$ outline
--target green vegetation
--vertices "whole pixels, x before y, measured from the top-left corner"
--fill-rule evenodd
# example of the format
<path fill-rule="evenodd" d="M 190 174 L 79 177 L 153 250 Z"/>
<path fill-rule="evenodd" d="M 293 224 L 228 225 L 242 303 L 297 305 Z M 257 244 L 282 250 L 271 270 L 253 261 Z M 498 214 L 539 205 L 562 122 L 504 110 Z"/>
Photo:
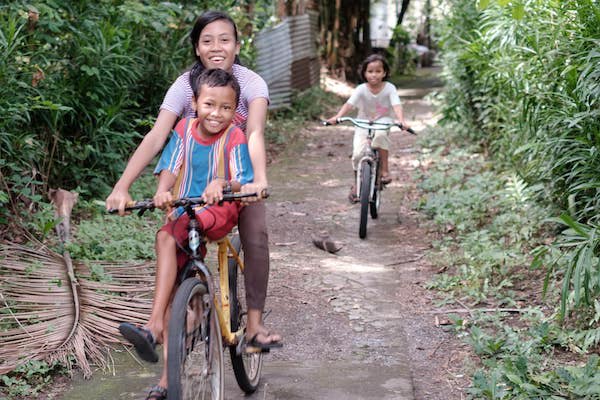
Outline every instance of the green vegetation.
<path fill-rule="evenodd" d="M 419 207 L 431 220 L 438 233 L 431 256 L 434 263 L 448 270 L 427 286 L 438 291 L 440 304 L 453 304 L 468 308 L 469 313 L 451 316 L 456 334 L 470 344 L 478 360 L 476 368 L 468 371 L 474 375 L 468 391 L 472 399 L 548 399 L 573 399 L 592 398 L 600 389 L 597 384 L 600 367 L 597 356 L 590 354 L 600 342 L 600 331 L 597 327 L 597 310 L 591 311 L 590 322 L 566 325 L 559 320 L 560 274 L 549 277 L 544 294 L 542 290 L 546 273 L 539 263 L 532 263 L 533 255 L 542 244 L 553 238 L 554 230 L 548 230 L 546 216 L 551 210 L 539 203 L 541 187 L 530 186 L 508 169 L 495 169 L 477 145 L 463 145 L 464 127 L 454 123 L 433 132 L 421 142 L 425 149 L 422 159 L 424 167 L 419 177 L 424 195 Z"/>
<path fill-rule="evenodd" d="M 12 399 L 37 397 L 52 380 L 54 376 L 68 373 L 67 370 L 57 362 L 50 364 L 46 362 L 32 360 L 20 366 L 8 375 L 0 375 L 0 379 L 1 387 L 0 394 L 4 395 Z"/>
<path fill-rule="evenodd" d="M 444 128 L 428 143 L 432 165 L 423 176 L 422 188 L 427 194 L 421 205 L 441 234 L 436 246 L 436 262 L 449 270 L 430 286 L 446 293 L 442 301 L 462 303 L 468 307 L 521 309 L 518 314 L 473 312 L 468 321 L 455 317 L 457 331 L 471 344 L 480 362 L 469 390 L 473 399 L 555 398 L 560 399 L 598 398 L 598 357 L 589 355 L 600 344 L 599 262 L 600 250 L 598 209 L 600 199 L 598 143 L 600 135 L 598 93 L 600 13 L 597 1 L 488 0 L 484 1 L 448 0 L 446 21 L 440 32 L 446 88 L 443 101 Z"/>
<path fill-rule="evenodd" d="M 227 4 L 220 1 L 177 2 L 116 0 L 82 1 L 27 1 L 19 0 L 0 5 L 0 148 L 0 224 L 8 224 L 11 214 L 29 221 L 29 215 L 44 198 L 49 187 L 75 189 L 85 197 L 104 197 L 124 168 L 124 163 L 152 124 L 165 92 L 174 79 L 193 62 L 188 36 L 198 10 L 225 9 L 233 16 L 244 33 L 241 37 L 241 57 L 244 64 L 252 65 L 254 54 L 252 43 L 254 33 L 271 22 L 271 2 L 259 1 L 254 4 L 252 19 L 246 9 L 234 2 Z"/>

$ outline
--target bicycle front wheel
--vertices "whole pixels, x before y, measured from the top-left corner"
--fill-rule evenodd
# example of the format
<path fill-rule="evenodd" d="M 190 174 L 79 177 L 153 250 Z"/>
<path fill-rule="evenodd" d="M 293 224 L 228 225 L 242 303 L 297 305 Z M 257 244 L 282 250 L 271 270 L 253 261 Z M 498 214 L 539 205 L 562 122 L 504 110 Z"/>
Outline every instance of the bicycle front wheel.
<path fill-rule="evenodd" d="M 216 314 L 212 309 L 213 304 L 206 287 L 198 278 L 193 277 L 185 280 L 178 289 L 172 304 L 171 315 L 169 323 L 167 366 L 168 372 L 168 399 L 183 400 L 199 399 L 222 400 L 224 392 L 224 377 L 222 340 L 219 325 L 216 319 Z"/>
<path fill-rule="evenodd" d="M 229 348 L 233 368 L 236 380 L 241 390 L 248 394 L 253 393 L 257 390 L 260 380 L 263 362 L 262 353 L 248 353 L 234 345 Z M 245 290 L 244 277 L 239 264 L 235 258 L 230 258 L 228 263 L 229 285 L 229 295 L 231 306 L 231 328 L 233 333 L 241 329 L 245 330 L 247 320 L 246 295 Z M 239 235 L 235 235 L 231 241 L 234 248 L 241 257 L 241 244 Z"/>
<path fill-rule="evenodd" d="M 365 161 L 361 165 L 360 197 L 360 205 L 361 203 L 360 211 L 359 232 L 359 236 L 362 240 L 366 237 L 367 231 L 367 223 L 368 219 L 370 194 L 371 180 L 371 167 L 369 163 Z"/>
<path fill-rule="evenodd" d="M 378 161 L 376 171 L 377 169 L 377 174 L 372 196 L 370 203 L 370 214 L 373 220 L 378 218 L 378 213 L 381 200 L 381 190 L 383 186 L 381 183 L 380 163 Z"/>

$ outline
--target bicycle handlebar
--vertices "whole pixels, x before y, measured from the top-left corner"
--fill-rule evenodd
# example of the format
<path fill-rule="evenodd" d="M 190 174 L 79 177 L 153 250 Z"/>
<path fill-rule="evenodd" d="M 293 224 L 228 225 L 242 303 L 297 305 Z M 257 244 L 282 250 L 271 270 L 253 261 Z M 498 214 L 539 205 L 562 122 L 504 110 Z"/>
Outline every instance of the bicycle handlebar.
<path fill-rule="evenodd" d="M 147 210 L 152 211 L 156 208 L 152 199 L 146 199 L 144 200 L 131 202 L 125 207 L 124 211 L 134 211 L 138 210 L 142 212 Z M 183 207 L 190 205 L 205 205 L 206 203 L 202 197 L 185 197 L 171 201 L 170 205 L 174 208 Z M 232 202 L 233 201 L 239 201 L 245 198 L 253 197 L 257 197 L 258 193 L 232 193 L 224 193 L 222 201 Z M 265 199 L 269 197 L 269 193 L 267 189 L 264 189 L 261 193 L 261 198 Z M 108 210 L 108 214 L 114 214 L 118 212 L 118 209 L 113 208 Z"/>
<path fill-rule="evenodd" d="M 358 119 L 350 117 L 342 117 L 336 119 L 336 123 L 340 123 L 348 121 L 352 123 L 356 126 L 366 129 L 372 129 L 379 130 L 388 129 L 395 126 L 412 134 L 416 136 L 416 132 L 411 128 L 406 128 L 403 124 L 399 123 L 391 122 L 383 122 L 373 121 L 362 119 Z M 327 121 L 323 121 L 323 125 L 327 126 L 332 124 Z"/>

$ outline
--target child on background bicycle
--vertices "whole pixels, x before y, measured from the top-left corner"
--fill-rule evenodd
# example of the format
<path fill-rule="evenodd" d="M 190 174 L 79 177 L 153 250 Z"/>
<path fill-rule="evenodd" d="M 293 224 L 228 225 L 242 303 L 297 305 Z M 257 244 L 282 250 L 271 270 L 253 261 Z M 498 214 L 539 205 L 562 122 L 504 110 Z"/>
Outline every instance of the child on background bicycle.
<path fill-rule="evenodd" d="M 358 109 L 357 118 L 380 122 L 393 122 L 400 123 L 408 128 L 405 122 L 400 99 L 395 86 L 386 80 L 390 74 L 390 68 L 384 57 L 379 54 L 372 54 L 365 59 L 360 67 L 360 75 L 364 83 L 357 86 L 351 96 L 334 117 L 327 119 L 327 123 L 336 124 L 336 119 L 344 116 L 354 109 Z M 392 179 L 389 173 L 388 157 L 390 144 L 387 130 L 377 130 L 371 146 L 379 149 L 381 164 L 381 181 L 385 184 L 390 183 Z M 367 130 L 356 126 L 353 143 L 352 161 L 355 175 L 361 155 L 367 136 Z M 350 189 L 349 200 L 353 203 L 359 201 L 354 184 Z"/>
<path fill-rule="evenodd" d="M 237 223 L 241 205 L 237 202 L 217 204 L 223 197 L 223 191 L 239 191 L 241 186 L 253 180 L 253 172 L 245 134 L 232 123 L 240 93 L 239 84 L 233 75 L 221 69 L 210 69 L 202 72 L 191 86 L 194 94 L 192 105 L 198 117 L 182 119 L 177 125 L 154 171 L 159 177 L 154 203 L 159 207 L 167 207 L 174 198 L 174 193 L 179 197 L 203 197 L 208 205 L 197 209 L 196 216 L 202 232 L 213 241 L 228 234 Z M 119 330 L 126 339 L 133 344 L 140 357 L 146 361 L 157 362 L 156 343 L 162 343 L 167 336 L 168 309 L 178 270 L 184 264 L 185 254 L 177 249 L 177 243 L 184 243 L 187 239 L 188 216 L 179 210 L 170 210 L 169 221 L 156 234 L 156 252 L 157 262 L 155 291 L 150 319 L 143 328 L 127 323 L 120 324 Z M 152 388 L 146 399 L 166 399 L 167 376 L 166 357 L 167 348 L 163 345 L 164 361 L 163 373 L 158 384 Z"/>

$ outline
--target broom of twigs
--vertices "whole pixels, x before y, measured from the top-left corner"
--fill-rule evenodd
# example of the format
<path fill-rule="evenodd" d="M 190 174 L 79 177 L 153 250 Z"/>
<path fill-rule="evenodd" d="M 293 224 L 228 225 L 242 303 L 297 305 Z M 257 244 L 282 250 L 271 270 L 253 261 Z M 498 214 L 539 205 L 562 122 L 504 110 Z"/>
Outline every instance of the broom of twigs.
<path fill-rule="evenodd" d="M 109 367 L 107 353 L 110 347 L 123 342 L 118 330 L 118 323 L 123 322 L 142 324 L 147 320 L 151 307 L 154 278 L 154 267 L 148 263 L 112 263 L 93 261 L 86 263 L 71 260 L 68 250 L 60 254 L 32 238 L 28 246 L 12 243 L 0 243 L 0 374 L 4 374 L 31 360 L 60 361 L 71 369 L 74 360 L 86 378 L 92 374 L 91 364 L 104 368 Z M 57 229 L 60 238 L 68 240 L 68 219 L 63 216 L 62 228 Z M 102 281 L 98 281 L 92 272 L 102 270 Z M 62 204 L 54 202 L 60 216 Z M 60 229 L 66 230 L 67 235 L 61 234 Z"/>

